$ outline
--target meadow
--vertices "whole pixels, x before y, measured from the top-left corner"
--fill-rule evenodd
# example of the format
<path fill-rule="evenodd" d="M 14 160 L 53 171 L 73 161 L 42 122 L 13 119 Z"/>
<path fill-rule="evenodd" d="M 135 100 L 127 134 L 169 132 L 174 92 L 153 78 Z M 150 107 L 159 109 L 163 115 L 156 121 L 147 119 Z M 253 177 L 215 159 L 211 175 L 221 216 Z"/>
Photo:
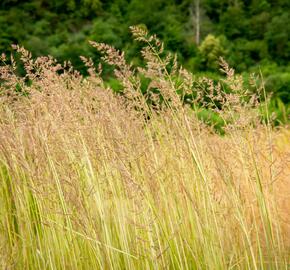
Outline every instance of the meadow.
<path fill-rule="evenodd" d="M 30 53 L 20 46 L 14 46 L 27 73 L 24 77 L 17 75 L 16 59 L 1 56 L 0 77 L 0 268 L 5 269 L 255 269 L 288 269 L 290 264 L 290 165 L 290 131 L 286 126 L 272 127 L 273 116 L 268 113 L 263 83 L 253 77 L 251 83 L 255 91 L 245 89 L 243 79 L 221 59 L 220 65 L 225 78 L 217 84 L 206 78 L 195 80 L 193 75 L 178 65 L 175 55 L 164 54 L 162 42 L 155 36 L 150 36 L 144 29 L 132 27 L 133 37 L 144 45 L 141 53 L 146 64 L 138 68 L 128 64 L 123 53 L 108 45 L 90 42 L 103 56 L 103 60 L 114 67 L 114 73 L 122 88 L 122 93 L 114 93 L 101 78 L 102 68 L 83 56 L 89 76 L 84 77 L 68 63 L 61 65 L 51 57 L 32 58 Z M 222 123 L 222 133 L 216 127 L 215 119 Z M 143 91 L 144 77 L 149 82 Z"/>

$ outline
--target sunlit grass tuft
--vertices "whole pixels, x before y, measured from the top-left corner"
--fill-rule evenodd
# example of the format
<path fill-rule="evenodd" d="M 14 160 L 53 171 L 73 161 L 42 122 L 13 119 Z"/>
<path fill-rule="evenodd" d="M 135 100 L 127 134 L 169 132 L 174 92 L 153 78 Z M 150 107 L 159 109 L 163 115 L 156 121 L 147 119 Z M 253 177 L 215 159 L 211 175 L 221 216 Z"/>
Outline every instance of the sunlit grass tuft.
<path fill-rule="evenodd" d="M 269 117 L 267 123 L 260 122 L 258 98 L 248 99 L 248 93 L 230 68 L 223 62 L 222 66 L 227 75 L 225 81 L 232 91 L 224 93 L 221 85 L 214 85 L 208 80 L 199 81 L 197 88 L 192 89 L 193 78 L 188 72 L 177 67 L 174 58 L 169 58 L 168 63 L 162 59 L 162 44 L 154 37 L 149 37 L 139 29 L 133 28 L 134 36 L 147 44 L 143 52 L 147 67 L 136 72 L 124 60 L 122 54 L 103 44 L 92 44 L 108 55 L 103 59 L 117 66 L 116 75 L 124 87 L 122 95 L 113 94 L 110 89 L 106 89 L 100 77 L 96 75 L 91 62 L 83 58 L 91 69 L 89 77 L 84 78 L 68 67 L 62 68 L 50 58 L 43 58 L 33 61 L 24 49 L 17 47 L 27 68 L 27 78 L 23 80 L 13 73 L 14 66 L 2 65 L 2 75 L 0 114 L 0 264 L 3 269 L 255 269 L 287 269 L 289 265 L 290 230 L 289 225 L 289 131 L 285 126 L 273 131 Z M 201 104 L 218 115 L 223 123 L 224 136 L 216 133 L 214 128 L 197 117 Z M 151 79 L 152 92 L 141 94 L 138 72 Z M 194 90 L 196 94 L 189 105 L 184 103 L 183 95 Z M 203 84 L 207 84 L 207 92 L 202 92 Z M 15 84 L 22 90 L 15 93 Z M 28 87 L 26 79 L 33 81 Z"/>

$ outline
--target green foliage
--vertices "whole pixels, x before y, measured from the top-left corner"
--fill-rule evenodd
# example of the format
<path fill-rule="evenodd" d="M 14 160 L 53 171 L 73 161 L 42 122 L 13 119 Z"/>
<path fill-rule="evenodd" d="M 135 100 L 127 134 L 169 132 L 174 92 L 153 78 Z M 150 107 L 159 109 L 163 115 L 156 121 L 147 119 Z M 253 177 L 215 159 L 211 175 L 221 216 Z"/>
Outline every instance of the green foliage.
<path fill-rule="evenodd" d="M 205 69 L 212 70 L 217 70 L 218 68 L 218 58 L 224 56 L 225 52 L 224 48 L 222 47 L 220 39 L 210 34 L 206 37 L 202 43 L 199 48 L 201 58 L 201 62 Z"/>
<path fill-rule="evenodd" d="M 219 26 L 224 33 L 231 39 L 234 39 L 241 36 L 244 36 L 247 31 L 247 21 L 245 12 L 242 1 L 235 1 L 235 5 L 229 5 L 226 11 L 221 14 L 220 18 L 220 22 L 221 22 Z"/>
<path fill-rule="evenodd" d="M 217 133 L 221 135 L 224 135 L 225 133 L 224 128 L 223 130 L 225 124 L 224 120 L 216 113 L 213 112 L 213 111 L 200 107 L 202 108 L 195 109 L 197 117 L 200 120 L 206 124 L 212 126 Z"/>
<path fill-rule="evenodd" d="M 70 60 L 77 70 L 85 74 L 85 68 L 78 55 L 90 56 L 98 64 L 100 56 L 89 48 L 87 40 L 93 40 L 110 44 L 119 49 L 125 50 L 127 58 L 135 65 L 142 65 L 142 59 L 139 52 L 140 46 L 132 43 L 128 28 L 131 25 L 143 24 L 150 32 L 155 33 L 163 40 L 167 51 L 176 52 L 183 66 L 195 73 L 217 71 L 217 58 L 222 55 L 238 72 L 249 72 L 261 67 L 267 83 L 267 89 L 274 92 L 285 104 L 289 103 L 289 96 L 290 88 L 287 72 L 283 69 L 290 61 L 290 2 L 286 0 L 237 0 L 233 1 L 223 0 L 200 0 L 199 4 L 200 18 L 199 17 L 201 43 L 199 47 L 195 42 L 196 29 L 195 0 L 111 0 L 29 0 L 25 1 L 15 0 L 5 0 L 0 2 L 0 52 L 10 53 L 10 44 L 20 44 L 26 47 L 35 56 L 51 54 L 61 61 Z M 108 78 L 111 70 L 105 66 L 104 73 Z"/>
<path fill-rule="evenodd" d="M 268 91 L 273 93 L 274 97 L 277 98 L 281 99 L 284 103 L 289 104 L 290 102 L 290 74 L 288 73 L 279 73 L 268 76 L 268 77 L 266 81 L 266 87 Z"/>
<path fill-rule="evenodd" d="M 271 55 L 274 59 L 278 59 L 282 62 L 286 62 L 290 60 L 290 20 L 289 13 L 282 13 L 272 18 L 271 22 L 267 25 L 268 30 L 265 35 L 265 38 L 269 47 L 269 51 Z"/>
<path fill-rule="evenodd" d="M 268 106 L 268 114 L 273 117 L 274 124 L 278 125 L 282 124 L 286 124 L 289 123 L 290 107 L 282 102 L 280 98 L 276 98 L 271 100 Z"/>

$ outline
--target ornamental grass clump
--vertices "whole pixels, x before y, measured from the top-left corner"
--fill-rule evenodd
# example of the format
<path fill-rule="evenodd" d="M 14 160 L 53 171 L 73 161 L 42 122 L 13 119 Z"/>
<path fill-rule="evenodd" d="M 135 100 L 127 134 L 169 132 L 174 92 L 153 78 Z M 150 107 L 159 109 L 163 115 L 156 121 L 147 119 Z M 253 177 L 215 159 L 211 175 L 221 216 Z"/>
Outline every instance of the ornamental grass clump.
<path fill-rule="evenodd" d="M 270 115 L 265 122 L 259 112 L 267 107 L 262 101 L 263 86 L 257 86 L 256 91 L 245 89 L 242 79 L 222 60 L 221 67 L 225 74 L 224 80 L 217 83 L 205 78 L 199 79 L 178 65 L 175 55 L 165 53 L 163 43 L 142 28 L 132 27 L 133 37 L 145 45 L 141 53 L 146 64 L 139 68 L 127 63 L 123 53 L 107 45 L 91 42 L 92 46 L 103 54 L 103 60 L 115 67 L 115 75 L 122 86 L 122 93 L 114 93 L 103 80 L 101 65 L 97 69 L 91 59 L 81 57 L 88 68 L 89 76 L 83 77 L 68 63 L 61 65 L 51 57 L 34 58 L 23 47 L 13 46 L 20 53 L 26 76 L 17 75 L 17 64 L 13 57 L 9 59 L 3 55 L 0 73 L 0 264 L 2 269 L 258 269 L 286 269 L 289 265 L 290 243 L 289 194 L 289 131 L 286 127 L 272 128 Z M 218 134 L 212 117 L 218 118 L 222 125 L 223 135 Z M 148 83 L 144 92 L 144 77 Z M 208 117 L 200 116 L 207 111 Z"/>

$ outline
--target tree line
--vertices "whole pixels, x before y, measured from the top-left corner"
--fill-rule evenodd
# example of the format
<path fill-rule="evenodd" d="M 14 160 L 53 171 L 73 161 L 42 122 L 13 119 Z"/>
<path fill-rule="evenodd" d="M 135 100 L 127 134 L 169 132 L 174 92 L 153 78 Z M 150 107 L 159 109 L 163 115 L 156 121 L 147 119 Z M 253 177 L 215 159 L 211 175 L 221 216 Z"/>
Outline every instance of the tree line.
<path fill-rule="evenodd" d="M 9 52 L 11 44 L 21 44 L 35 56 L 51 54 L 60 61 L 70 60 L 77 69 L 85 74 L 85 68 L 79 56 L 90 56 L 98 63 L 100 56 L 88 44 L 88 40 L 93 40 L 110 44 L 125 51 L 128 59 L 139 66 L 142 61 L 139 52 L 139 45 L 133 42 L 128 29 L 130 25 L 141 25 L 157 35 L 164 41 L 166 50 L 177 53 L 179 61 L 189 70 L 198 76 L 206 73 L 213 77 L 220 76 L 218 72 L 218 57 L 222 56 L 239 72 L 245 74 L 262 71 L 264 76 L 267 90 L 274 92 L 274 97 L 289 105 L 290 96 L 290 0 L 148 0 L 144 1 L 134 0 L 2 0 L 0 4 L 0 52 Z"/>

